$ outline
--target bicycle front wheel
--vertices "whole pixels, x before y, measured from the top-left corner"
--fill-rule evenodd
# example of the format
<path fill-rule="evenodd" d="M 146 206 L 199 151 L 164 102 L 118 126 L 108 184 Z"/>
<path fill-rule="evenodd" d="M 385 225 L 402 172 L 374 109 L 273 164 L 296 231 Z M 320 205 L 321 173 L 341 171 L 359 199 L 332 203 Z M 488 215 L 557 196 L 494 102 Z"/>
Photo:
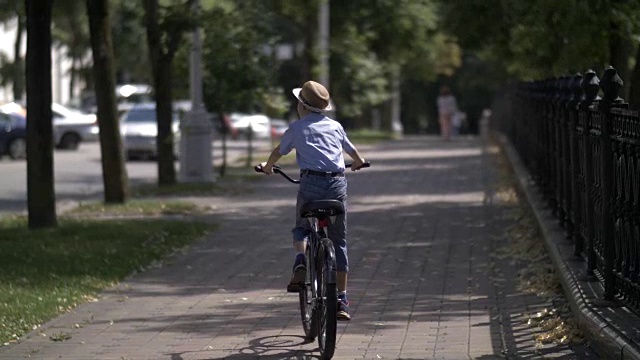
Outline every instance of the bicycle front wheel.
<path fill-rule="evenodd" d="M 318 329 L 318 341 L 321 355 L 321 359 L 331 359 L 335 350 L 337 326 L 337 299 L 336 268 L 335 251 L 332 243 L 329 239 L 325 238 L 321 240 L 318 253 L 317 264 L 318 290 L 318 310 L 319 314 Z"/>

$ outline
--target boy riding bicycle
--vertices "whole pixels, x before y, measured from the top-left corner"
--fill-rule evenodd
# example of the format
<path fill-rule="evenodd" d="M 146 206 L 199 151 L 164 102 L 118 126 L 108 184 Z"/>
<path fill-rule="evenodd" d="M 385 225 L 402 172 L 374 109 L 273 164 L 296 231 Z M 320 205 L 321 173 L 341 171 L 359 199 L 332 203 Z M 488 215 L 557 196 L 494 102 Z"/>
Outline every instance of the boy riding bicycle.
<path fill-rule="evenodd" d="M 306 260 L 305 256 L 306 240 L 311 230 L 308 220 L 300 217 L 301 206 L 306 202 L 323 199 L 334 199 L 343 202 L 346 209 L 347 191 L 347 181 L 344 175 L 345 167 L 343 151 L 353 158 L 352 171 L 358 170 L 365 162 L 355 147 L 349 140 L 342 126 L 336 121 L 326 117 L 323 113 L 331 110 L 330 96 L 325 86 L 313 81 L 308 81 L 300 88 L 294 89 L 293 93 L 298 100 L 297 110 L 300 118 L 291 124 L 282 137 L 279 145 L 274 148 L 269 157 L 267 162 L 262 164 L 263 171 L 268 174 L 272 174 L 273 165 L 284 155 L 295 149 L 297 163 L 301 170 L 300 185 L 297 198 L 296 224 L 292 231 L 293 235 L 293 246 L 296 253 L 292 277 L 287 289 L 301 289 L 304 285 L 306 273 Z M 336 256 L 338 296 L 339 301 L 337 315 L 339 320 L 350 320 L 349 305 L 346 292 L 347 286 L 348 260 L 346 238 L 346 210 L 344 215 L 339 215 L 329 229 L 329 237 L 334 245 Z"/>

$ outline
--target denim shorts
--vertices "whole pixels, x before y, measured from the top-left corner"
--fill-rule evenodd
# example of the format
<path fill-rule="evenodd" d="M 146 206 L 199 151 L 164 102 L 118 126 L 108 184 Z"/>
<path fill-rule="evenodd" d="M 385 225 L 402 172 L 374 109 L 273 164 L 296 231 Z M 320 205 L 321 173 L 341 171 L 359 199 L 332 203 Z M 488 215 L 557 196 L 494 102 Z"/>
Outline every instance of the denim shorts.
<path fill-rule="evenodd" d="M 348 262 L 346 238 L 346 219 L 347 181 L 345 177 L 328 177 L 313 175 L 302 175 L 297 198 L 296 215 L 296 224 L 292 231 L 294 242 L 304 241 L 311 232 L 311 227 L 307 218 L 300 217 L 300 210 L 303 204 L 310 201 L 328 199 L 332 199 L 342 201 L 345 207 L 345 213 L 341 215 L 336 216 L 335 220 L 329 227 L 329 237 L 332 241 L 335 249 L 337 270 L 343 272 L 348 272 Z"/>

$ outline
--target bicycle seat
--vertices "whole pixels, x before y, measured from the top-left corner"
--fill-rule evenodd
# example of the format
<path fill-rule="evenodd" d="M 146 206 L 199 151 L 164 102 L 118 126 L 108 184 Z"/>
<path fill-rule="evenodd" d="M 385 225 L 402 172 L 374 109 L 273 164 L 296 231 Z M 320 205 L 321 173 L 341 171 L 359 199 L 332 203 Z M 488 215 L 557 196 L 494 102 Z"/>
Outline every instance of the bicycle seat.
<path fill-rule="evenodd" d="M 301 216 L 306 218 L 311 217 L 315 217 L 319 218 L 339 215 L 345 212 L 344 206 L 342 202 L 337 200 L 317 200 L 306 203 L 302 206 L 301 211 Z"/>

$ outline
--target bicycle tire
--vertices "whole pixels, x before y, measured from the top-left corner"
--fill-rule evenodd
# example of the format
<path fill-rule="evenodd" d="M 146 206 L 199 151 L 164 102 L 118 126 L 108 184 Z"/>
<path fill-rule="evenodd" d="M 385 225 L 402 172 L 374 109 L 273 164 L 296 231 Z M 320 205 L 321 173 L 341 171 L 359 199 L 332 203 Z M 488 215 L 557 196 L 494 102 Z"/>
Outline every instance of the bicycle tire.
<path fill-rule="evenodd" d="M 318 324 L 317 322 L 318 318 L 315 305 L 316 303 L 314 293 L 317 288 L 317 280 L 314 274 L 316 269 L 312 269 L 310 262 L 312 258 L 310 254 L 312 250 L 311 246 L 307 246 L 306 252 L 307 264 L 307 273 L 303 290 L 299 292 L 299 298 L 302 324 L 305 336 L 308 340 L 314 340 L 318 333 Z"/>
<path fill-rule="evenodd" d="M 318 300 L 319 304 L 318 309 L 318 342 L 321 355 L 321 359 L 332 359 L 335 350 L 337 327 L 337 299 L 336 268 L 335 251 L 332 243 L 329 239 L 325 238 L 320 241 L 318 252 L 317 264 L 318 288 Z"/>

